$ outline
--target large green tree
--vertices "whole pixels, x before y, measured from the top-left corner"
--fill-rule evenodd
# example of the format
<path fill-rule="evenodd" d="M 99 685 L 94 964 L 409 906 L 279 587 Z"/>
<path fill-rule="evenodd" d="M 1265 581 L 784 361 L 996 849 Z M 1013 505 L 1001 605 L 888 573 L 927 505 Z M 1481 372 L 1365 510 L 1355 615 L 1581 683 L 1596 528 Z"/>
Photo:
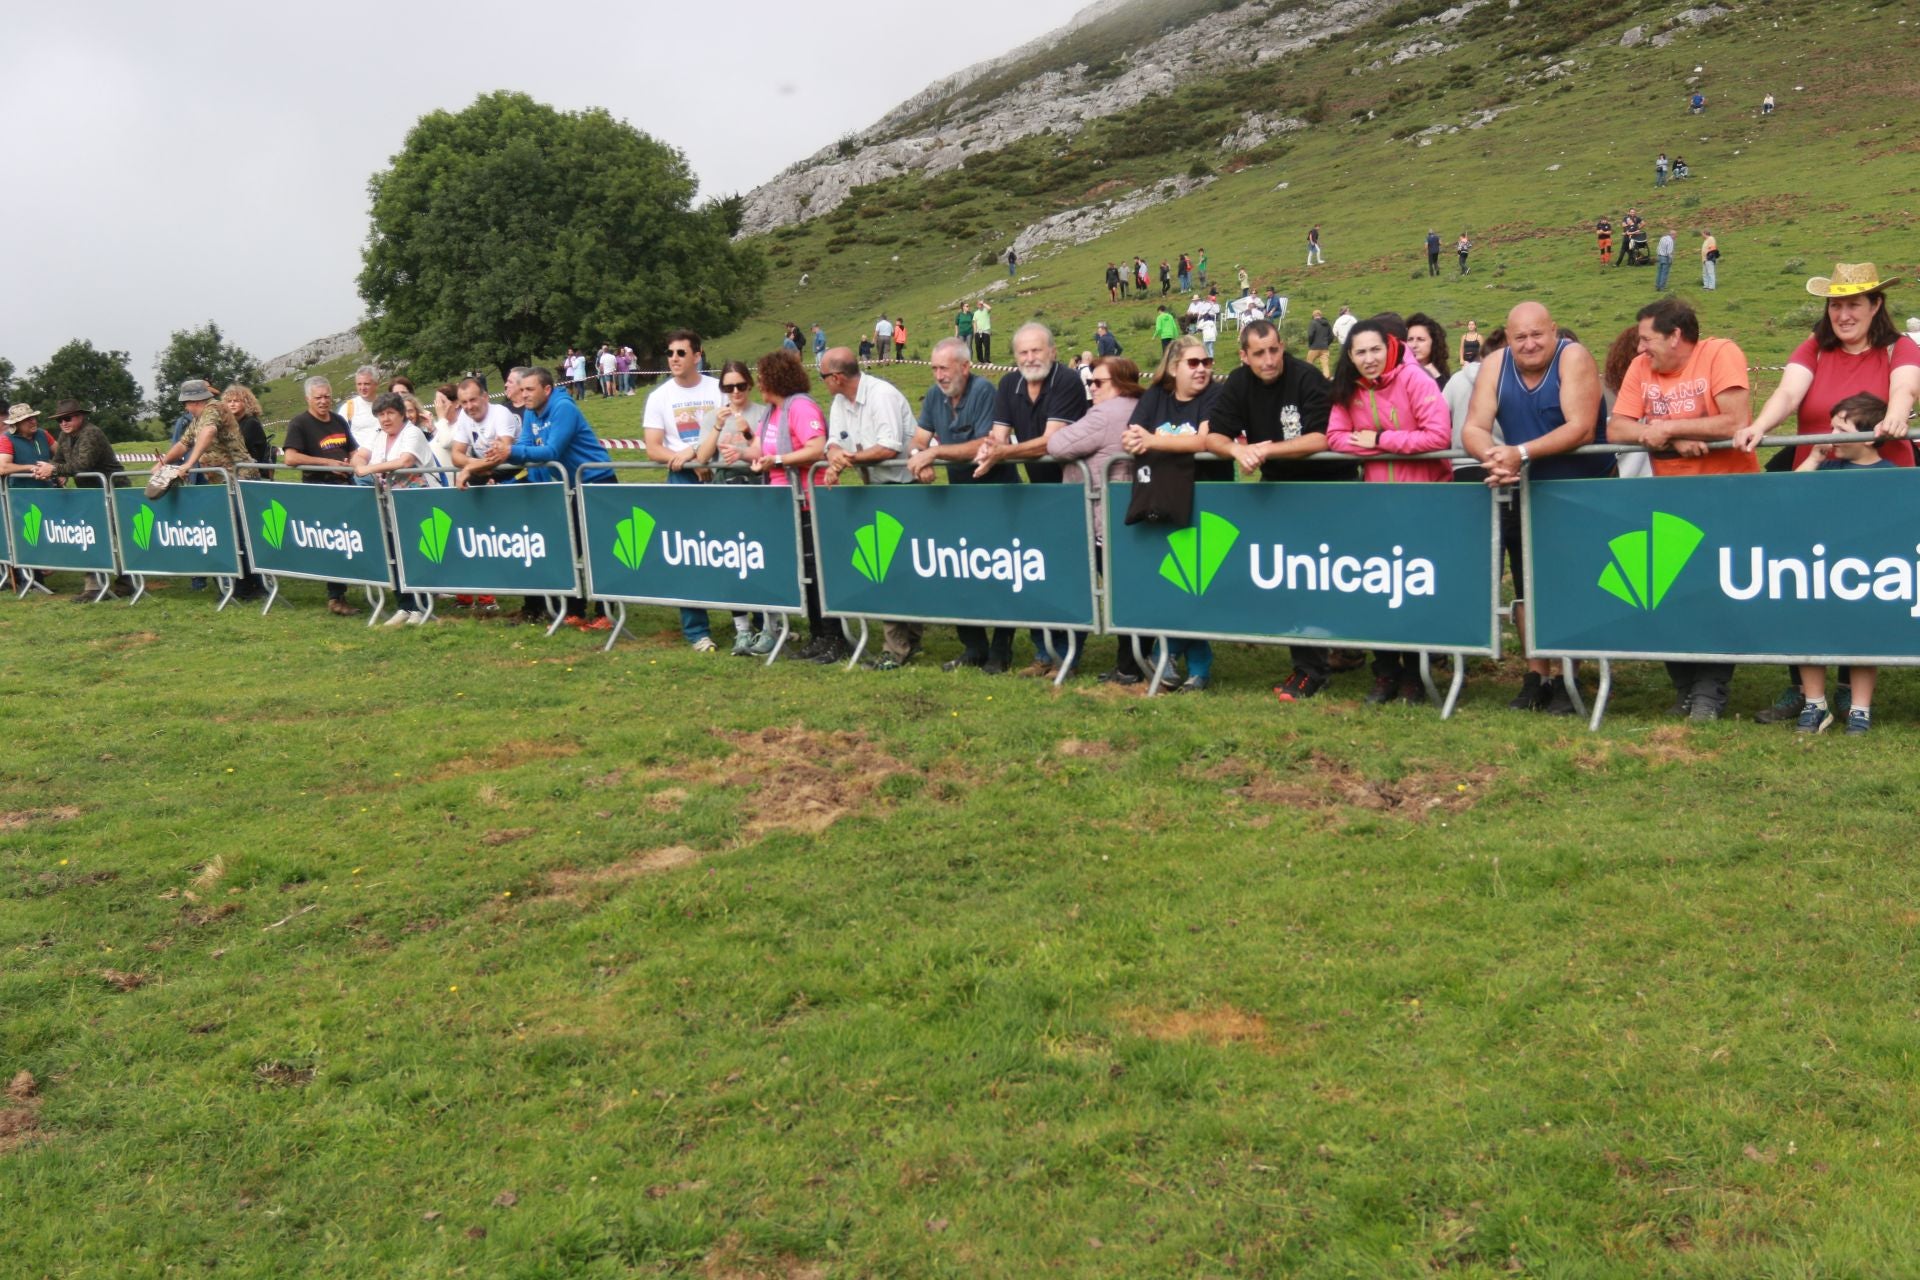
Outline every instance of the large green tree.
<path fill-rule="evenodd" d="M 140 438 L 136 424 L 141 406 L 141 389 L 130 370 L 128 352 L 96 349 L 88 340 L 74 339 L 53 353 L 44 364 L 30 368 L 9 393 L 10 400 L 32 404 L 43 413 L 49 413 L 60 399 L 74 398 L 91 408 L 91 419 L 114 440 Z"/>
<path fill-rule="evenodd" d="M 495 91 L 458 113 L 434 112 L 420 119 L 390 166 L 370 179 L 373 216 L 358 287 L 372 314 L 360 331 L 381 360 L 413 363 L 422 375 L 438 376 L 473 366 L 504 370 L 537 354 L 610 340 L 651 352 L 665 332 L 681 325 L 713 333 L 729 331 L 758 304 L 766 268 L 758 249 L 732 242 L 739 216 L 737 200 L 693 202 L 696 183 L 682 155 L 600 109 L 563 113 L 518 93 Z"/>
<path fill-rule="evenodd" d="M 176 392 L 181 383 L 190 379 L 205 379 L 218 391 L 236 382 L 251 385 L 258 383 L 260 376 L 259 362 L 248 352 L 225 341 L 216 323 L 210 320 L 201 328 L 175 331 L 155 364 L 155 414 L 170 424 L 182 410 Z"/>
<path fill-rule="evenodd" d="M 5 399 L 9 397 L 11 391 L 15 367 L 12 362 L 4 357 L 0 357 L 0 399 Z"/>

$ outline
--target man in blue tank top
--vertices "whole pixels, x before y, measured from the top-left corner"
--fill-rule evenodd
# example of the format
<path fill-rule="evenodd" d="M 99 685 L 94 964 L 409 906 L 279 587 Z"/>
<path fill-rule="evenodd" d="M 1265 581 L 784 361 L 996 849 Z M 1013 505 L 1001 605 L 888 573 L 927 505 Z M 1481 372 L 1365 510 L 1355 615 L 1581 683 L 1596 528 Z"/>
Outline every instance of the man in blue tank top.
<path fill-rule="evenodd" d="M 1516 484 L 1525 467 L 1532 482 L 1601 477 L 1613 472 L 1612 459 L 1605 455 L 1572 455 L 1572 451 L 1593 441 L 1602 405 L 1596 360 L 1581 344 L 1561 336 L 1545 305 L 1530 301 L 1514 306 L 1506 321 L 1507 347 L 1487 355 L 1478 373 L 1462 434 L 1462 446 L 1488 469 L 1488 485 L 1506 489 Z M 1528 674 L 1510 708 L 1572 715 L 1571 696 L 1546 659 L 1528 657 Z M 1518 503 L 1510 500 L 1500 505 L 1501 544 L 1511 567 L 1515 593 L 1513 617 L 1524 644 L 1524 572 Z"/>

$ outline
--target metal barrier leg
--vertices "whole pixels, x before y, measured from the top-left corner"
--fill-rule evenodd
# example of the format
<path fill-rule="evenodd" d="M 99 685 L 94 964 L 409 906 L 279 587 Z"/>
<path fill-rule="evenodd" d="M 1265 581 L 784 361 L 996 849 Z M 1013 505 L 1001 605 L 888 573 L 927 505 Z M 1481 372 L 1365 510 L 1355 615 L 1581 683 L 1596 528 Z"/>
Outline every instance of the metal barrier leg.
<path fill-rule="evenodd" d="M 267 616 L 276 601 L 279 588 L 279 582 L 276 575 L 268 573 L 261 573 L 259 577 L 267 589 L 267 596 L 261 611 L 262 616 Z"/>
<path fill-rule="evenodd" d="M 610 653 L 622 633 L 626 624 L 627 614 L 625 602 L 612 602 L 611 606 L 614 612 L 614 620 L 612 629 L 602 650 Z M 603 602 L 603 609 L 607 604 Z"/>
<path fill-rule="evenodd" d="M 859 639 L 855 642 L 851 658 L 846 665 L 846 670 L 851 671 L 855 669 L 870 639 L 869 623 L 865 617 L 857 618 L 859 629 Z M 846 619 L 841 619 L 841 627 L 844 636 L 846 629 Z"/>
<path fill-rule="evenodd" d="M 1429 703 L 1442 702 L 1441 697 L 1432 677 L 1431 662 L 1431 655 L 1430 651 L 1420 650 L 1418 654 L 1418 666 L 1422 685 Z"/>
<path fill-rule="evenodd" d="M 551 637 L 565 621 L 565 598 L 554 596 L 543 597 L 551 615 L 552 620 L 545 632 L 546 636 Z"/>
<path fill-rule="evenodd" d="M 790 637 L 792 629 L 792 616 L 783 613 L 779 615 L 780 621 L 780 626 L 775 646 L 768 655 L 763 665 L 771 667 L 777 660 L 784 646 Z"/>
<path fill-rule="evenodd" d="M 1465 682 L 1465 668 L 1466 654 L 1458 652 L 1452 654 L 1454 669 L 1449 689 L 1442 706 L 1441 716 L 1443 720 L 1448 719 L 1455 710 Z"/>
<path fill-rule="evenodd" d="M 112 588 L 113 578 L 111 573 L 101 575 L 102 580 L 98 591 L 93 596 L 89 603 L 98 604 L 112 597 Z"/>
<path fill-rule="evenodd" d="M 425 608 L 420 612 L 420 616 L 413 621 L 411 625 L 423 625 L 432 618 L 438 597 L 431 593 L 421 593 L 419 597 L 425 601 Z"/>
<path fill-rule="evenodd" d="M 23 599 L 29 592 L 36 591 L 49 596 L 53 594 L 52 590 L 40 580 L 38 572 L 32 569 L 23 568 L 16 570 L 20 575 L 22 584 L 19 591 L 19 597 Z"/>
<path fill-rule="evenodd" d="M 1577 683 L 1575 659 L 1563 658 L 1561 662 L 1561 669 L 1564 685 L 1577 714 L 1585 715 L 1587 711 L 1586 705 L 1580 694 Z"/>
<path fill-rule="evenodd" d="M 146 583 L 144 575 L 137 573 L 127 575 L 134 587 L 134 592 L 129 598 L 128 603 L 130 607 L 137 603 L 144 595 L 146 588 Z"/>
<path fill-rule="evenodd" d="M 222 594 L 216 606 L 216 613 L 222 610 L 233 600 L 236 584 L 236 579 L 228 577 L 216 577 L 214 580 Z"/>
<path fill-rule="evenodd" d="M 1073 670 L 1079 658 L 1079 634 L 1069 629 L 1066 633 L 1067 637 L 1067 645 L 1065 653 L 1052 682 L 1055 689 L 1060 689 Z M 1049 646 L 1052 642 L 1049 633 Z"/>
<path fill-rule="evenodd" d="M 1589 723 L 1590 732 L 1597 732 L 1600 728 L 1611 692 L 1611 664 L 1608 658 L 1599 658 L 1599 682 L 1596 690 L 1592 714 Z"/>
<path fill-rule="evenodd" d="M 370 628 L 376 625 L 378 618 L 385 605 L 386 595 L 384 588 L 370 585 L 365 588 L 370 610 L 370 615 L 366 626 Z"/>
<path fill-rule="evenodd" d="M 1157 696 L 1162 683 L 1171 664 L 1171 647 L 1163 639 L 1157 643 L 1155 664 L 1147 692 L 1148 697 Z"/>

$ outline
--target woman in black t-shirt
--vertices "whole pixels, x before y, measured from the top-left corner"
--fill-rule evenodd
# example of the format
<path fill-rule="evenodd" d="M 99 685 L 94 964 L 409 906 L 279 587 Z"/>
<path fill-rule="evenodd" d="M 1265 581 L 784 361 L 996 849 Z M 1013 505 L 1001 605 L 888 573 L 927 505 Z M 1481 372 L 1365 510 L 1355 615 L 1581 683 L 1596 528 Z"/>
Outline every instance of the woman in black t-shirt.
<path fill-rule="evenodd" d="M 1211 409 L 1218 390 L 1212 382 L 1213 360 L 1199 336 L 1187 335 L 1171 340 L 1150 383 L 1140 396 L 1121 446 L 1138 458 L 1161 455 L 1150 460 L 1157 465 L 1178 465 L 1177 459 L 1194 466 L 1195 480 L 1232 479 L 1231 462 L 1206 452 Z M 1213 652 L 1207 640 L 1174 639 L 1167 641 L 1171 656 L 1186 658 L 1186 675 L 1175 691 L 1200 692 L 1209 688 Z"/>

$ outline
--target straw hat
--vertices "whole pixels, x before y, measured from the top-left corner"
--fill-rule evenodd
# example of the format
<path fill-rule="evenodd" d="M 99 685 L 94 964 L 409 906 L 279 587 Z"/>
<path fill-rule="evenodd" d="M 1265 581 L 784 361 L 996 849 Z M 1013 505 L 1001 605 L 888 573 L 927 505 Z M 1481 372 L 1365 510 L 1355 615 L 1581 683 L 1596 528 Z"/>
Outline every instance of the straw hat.
<path fill-rule="evenodd" d="M 1854 296 L 1891 287 L 1899 283 L 1899 277 L 1881 279 L 1874 263 L 1836 263 L 1832 277 L 1812 277 L 1807 284 L 1807 291 L 1816 297 L 1833 298 Z"/>
<path fill-rule="evenodd" d="M 13 405 L 4 420 L 4 426 L 11 428 L 29 419 L 37 419 L 39 414 L 32 405 L 24 403 L 18 403 Z"/>

